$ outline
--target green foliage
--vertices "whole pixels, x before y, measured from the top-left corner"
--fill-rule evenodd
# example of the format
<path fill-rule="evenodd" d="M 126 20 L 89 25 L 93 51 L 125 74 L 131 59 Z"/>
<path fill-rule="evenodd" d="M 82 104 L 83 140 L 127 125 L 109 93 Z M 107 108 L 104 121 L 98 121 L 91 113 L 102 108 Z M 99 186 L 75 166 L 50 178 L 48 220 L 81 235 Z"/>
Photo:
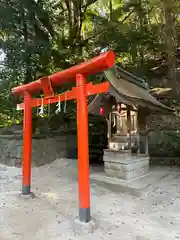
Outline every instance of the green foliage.
<path fill-rule="evenodd" d="M 178 131 L 168 130 L 165 129 L 161 131 L 156 131 L 152 134 L 150 143 L 149 144 L 149 150 L 150 156 L 161 157 L 180 157 L 180 132 L 177 130 Z"/>
<path fill-rule="evenodd" d="M 160 126 L 154 131 L 150 133 L 149 138 L 149 150 L 150 156 L 159 157 L 180 157 L 180 119 L 178 116 L 175 118 L 167 119 L 167 122 L 161 118 L 159 120 Z"/>

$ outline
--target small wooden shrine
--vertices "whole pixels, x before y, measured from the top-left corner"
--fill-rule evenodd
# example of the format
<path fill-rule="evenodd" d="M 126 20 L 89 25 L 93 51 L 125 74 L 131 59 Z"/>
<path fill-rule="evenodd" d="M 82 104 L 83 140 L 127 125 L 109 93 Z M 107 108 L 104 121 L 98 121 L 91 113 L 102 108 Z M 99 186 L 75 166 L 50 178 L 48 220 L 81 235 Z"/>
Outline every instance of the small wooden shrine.
<path fill-rule="evenodd" d="M 104 169 L 107 175 L 111 177 L 115 177 L 126 180 L 130 180 L 141 176 L 147 173 L 149 169 L 148 139 L 147 116 L 152 113 L 171 114 L 173 110 L 156 100 L 150 93 L 147 83 L 143 80 L 126 71 L 116 64 L 114 67 L 104 72 L 102 80 L 108 80 L 111 86 L 108 93 L 96 95 L 89 105 L 89 112 L 96 114 L 100 114 L 106 117 L 108 124 L 108 149 L 104 149 Z"/>

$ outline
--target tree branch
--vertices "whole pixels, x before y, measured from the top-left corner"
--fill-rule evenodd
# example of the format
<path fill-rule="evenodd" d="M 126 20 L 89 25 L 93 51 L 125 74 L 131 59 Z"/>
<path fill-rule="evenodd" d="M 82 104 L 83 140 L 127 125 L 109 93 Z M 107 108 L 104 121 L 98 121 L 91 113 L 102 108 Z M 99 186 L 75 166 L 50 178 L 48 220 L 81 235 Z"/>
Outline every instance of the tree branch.
<path fill-rule="evenodd" d="M 119 23 L 122 24 L 131 16 L 131 15 L 134 11 L 132 9 L 130 13 L 129 11 L 129 14 L 125 16 L 125 18 Z"/>

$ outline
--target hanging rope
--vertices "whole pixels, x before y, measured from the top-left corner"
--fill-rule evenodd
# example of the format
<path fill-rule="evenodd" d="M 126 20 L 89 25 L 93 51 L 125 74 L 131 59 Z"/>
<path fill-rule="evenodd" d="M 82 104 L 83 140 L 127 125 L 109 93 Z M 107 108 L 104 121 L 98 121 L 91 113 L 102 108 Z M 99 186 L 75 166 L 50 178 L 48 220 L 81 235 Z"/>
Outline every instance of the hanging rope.
<path fill-rule="evenodd" d="M 36 110 L 36 115 L 39 116 L 39 107 L 37 107 Z"/>
<path fill-rule="evenodd" d="M 42 97 L 41 101 L 41 105 L 39 109 L 40 111 L 39 110 L 39 115 L 42 116 L 44 115 L 44 101 Z"/>
<path fill-rule="evenodd" d="M 60 95 L 58 95 L 58 103 L 56 105 L 57 108 L 55 112 L 57 115 L 60 111 L 61 113 L 61 102 Z"/>
<path fill-rule="evenodd" d="M 48 116 L 50 116 L 51 109 L 50 105 L 51 103 L 50 102 L 51 100 L 49 98 L 48 103 Z"/>
<path fill-rule="evenodd" d="M 65 98 L 64 109 L 64 113 L 66 113 L 67 103 L 67 92 L 65 92 Z"/>

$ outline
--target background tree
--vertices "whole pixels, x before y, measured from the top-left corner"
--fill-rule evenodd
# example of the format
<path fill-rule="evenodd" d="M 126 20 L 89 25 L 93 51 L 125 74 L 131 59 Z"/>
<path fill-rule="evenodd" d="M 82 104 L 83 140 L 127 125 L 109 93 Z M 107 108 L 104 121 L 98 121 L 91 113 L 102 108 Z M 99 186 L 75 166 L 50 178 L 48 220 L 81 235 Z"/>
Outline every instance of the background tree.
<path fill-rule="evenodd" d="M 178 95 L 178 91 L 179 89 L 176 78 L 176 53 L 177 49 L 176 38 L 176 31 L 175 27 L 176 21 L 175 17 L 176 1 L 174 0 L 165 0 L 163 1 L 164 15 L 164 20 L 165 46 L 167 50 L 168 62 L 168 75 L 169 79 L 171 82 L 171 84 L 170 84 L 173 90 L 174 95 L 177 99 Z"/>

